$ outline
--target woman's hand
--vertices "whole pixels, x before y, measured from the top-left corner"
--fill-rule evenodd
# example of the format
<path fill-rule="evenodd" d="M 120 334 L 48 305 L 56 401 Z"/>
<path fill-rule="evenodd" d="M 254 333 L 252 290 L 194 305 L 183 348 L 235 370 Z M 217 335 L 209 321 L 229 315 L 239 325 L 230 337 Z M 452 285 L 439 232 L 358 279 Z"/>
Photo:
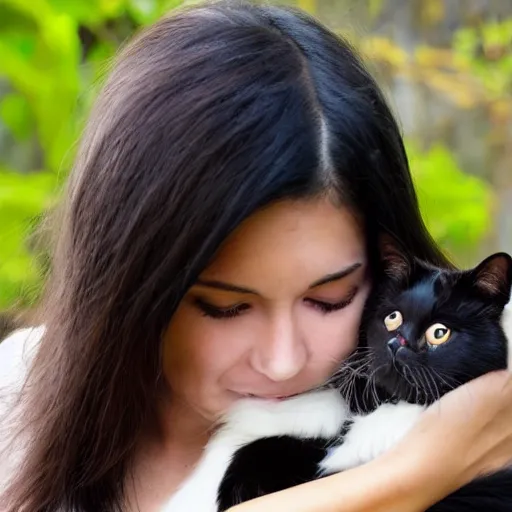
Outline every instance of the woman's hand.
<path fill-rule="evenodd" d="M 440 485 L 440 489 L 432 489 L 440 499 L 479 476 L 494 472 L 512 463 L 512 373 L 502 371 L 489 374 L 474 380 L 449 393 L 429 408 L 406 437 L 393 451 L 401 453 L 403 457 L 418 456 L 417 465 L 419 472 L 428 472 L 420 478 L 426 478 L 429 472 L 435 485 Z"/>

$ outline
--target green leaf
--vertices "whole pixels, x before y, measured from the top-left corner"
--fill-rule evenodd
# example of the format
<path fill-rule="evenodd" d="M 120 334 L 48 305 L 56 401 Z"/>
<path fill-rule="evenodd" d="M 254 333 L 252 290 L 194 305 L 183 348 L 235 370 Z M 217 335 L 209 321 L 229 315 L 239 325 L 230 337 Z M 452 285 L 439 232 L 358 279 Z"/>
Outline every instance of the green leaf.
<path fill-rule="evenodd" d="M 37 291 L 41 289 L 42 277 L 36 260 L 27 247 L 26 241 L 33 231 L 41 214 L 48 208 L 54 205 L 57 197 L 56 178 L 53 173 L 38 173 L 23 175 L 3 169 L 0 173 L 0 309 L 5 309 L 14 305 L 27 305 L 37 297 Z"/>
<path fill-rule="evenodd" d="M 144 24 L 149 22 L 154 19 L 158 10 L 158 5 L 157 0 L 131 0 L 129 3 L 129 8 L 130 12 L 135 19 L 139 24 Z"/>
<path fill-rule="evenodd" d="M 459 258 L 463 258 L 477 247 L 491 226 L 492 219 L 490 214 L 493 197 L 492 190 L 488 184 L 474 176 L 468 175 L 461 171 L 449 150 L 441 144 L 434 145 L 428 151 L 422 152 L 413 144 L 408 142 L 408 155 L 422 213 L 425 219 L 427 226 L 434 237 L 442 246 Z"/>
<path fill-rule="evenodd" d="M 4 123 L 14 136 L 16 138 L 20 141 L 26 140 L 32 134 L 33 119 L 29 105 L 25 98 L 19 94 L 13 93 L 4 96 L 0 102 L 0 117 Z"/>
<path fill-rule="evenodd" d="M 7 32 L 17 33 L 22 32 L 33 32 L 37 29 L 37 24 L 32 16 L 27 16 L 27 14 L 20 11 L 11 5 L 5 4 L 0 5 L 0 32 Z"/>
<path fill-rule="evenodd" d="M 84 25 L 93 28 L 100 25 L 105 21 L 113 18 L 119 15 L 124 8 L 125 0 L 74 0 L 71 2 L 68 0 L 49 0 L 49 3 L 56 13 L 63 14 L 71 18 L 80 25 Z"/>
<path fill-rule="evenodd" d="M 168 13 L 168 12 L 186 2 L 182 0 L 128 0 L 127 7 L 130 13 L 137 22 L 142 25 L 148 24 L 155 21 L 163 15 Z"/>

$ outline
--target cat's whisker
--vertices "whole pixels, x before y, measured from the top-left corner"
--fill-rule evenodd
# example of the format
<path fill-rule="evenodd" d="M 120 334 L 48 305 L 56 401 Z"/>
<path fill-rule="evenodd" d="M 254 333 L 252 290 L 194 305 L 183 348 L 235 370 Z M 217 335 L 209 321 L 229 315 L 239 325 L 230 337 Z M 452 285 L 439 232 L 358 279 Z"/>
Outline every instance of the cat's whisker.
<path fill-rule="evenodd" d="M 366 363 L 358 369 L 356 369 L 353 373 L 354 378 L 360 377 L 367 378 L 368 376 L 368 370 L 370 369 L 372 361 L 369 361 Z"/>
<path fill-rule="evenodd" d="M 344 397 L 346 401 L 350 403 L 352 398 L 352 394 L 355 393 L 355 387 L 357 376 L 358 376 L 355 370 L 348 374 L 346 379 L 342 383 L 339 387 L 340 394 Z M 355 395 L 355 396 L 357 400 L 357 395 Z"/>
<path fill-rule="evenodd" d="M 379 402 L 379 398 L 377 390 L 377 386 L 376 379 L 374 378 L 371 380 L 372 384 L 372 390 L 375 403 L 376 404 L 380 403 Z"/>
<path fill-rule="evenodd" d="M 441 382 L 443 384 L 447 387 L 448 391 L 449 390 L 453 389 L 459 385 L 453 377 L 451 379 L 453 383 L 454 384 L 451 384 L 443 377 L 439 371 L 434 368 L 429 367 L 429 371 L 432 373 L 433 377 L 437 377 Z M 438 393 L 438 399 L 439 399 L 441 395 L 440 390 Z M 449 378 L 451 377 L 447 376 L 445 376 Z"/>
<path fill-rule="evenodd" d="M 440 399 L 442 395 L 438 381 L 436 378 L 436 376 L 432 370 L 430 369 L 429 368 L 429 373 L 436 392 L 436 400 L 438 400 Z"/>
<path fill-rule="evenodd" d="M 419 402 L 420 392 L 422 390 L 422 386 L 420 381 L 420 377 L 419 375 L 415 375 L 411 368 L 407 367 L 409 371 L 410 377 L 413 381 L 413 384 L 411 384 L 411 391 L 409 396 L 412 395 L 412 391 L 414 390 L 415 394 L 415 402 Z M 408 382 L 410 382 L 409 379 Z"/>
<path fill-rule="evenodd" d="M 402 373 L 396 364 L 396 362 L 394 358 L 393 359 L 393 366 L 395 370 L 398 374 L 403 376 L 403 371 Z M 395 395 L 397 395 L 399 391 L 398 386 L 397 384 L 397 386 L 393 393 Z M 408 379 L 404 376 L 404 377 L 406 380 Z"/>
<path fill-rule="evenodd" d="M 400 367 L 402 368 L 398 368 L 393 359 L 393 363 L 396 370 L 399 374 L 403 376 L 405 380 L 409 383 L 410 386 L 414 387 L 415 385 L 407 376 L 407 370 L 409 370 L 409 374 L 410 374 L 412 378 L 412 373 L 411 369 L 408 366 L 404 365 Z"/>
<path fill-rule="evenodd" d="M 358 408 L 358 400 L 357 396 L 358 396 L 355 390 L 355 387 L 356 379 L 355 375 L 352 375 L 350 379 L 347 381 L 346 394 L 345 392 L 346 399 L 349 404 L 353 402 L 352 401 L 353 397 L 355 397 L 356 403 Z"/>
<path fill-rule="evenodd" d="M 337 371 L 330 377 L 330 381 L 337 379 L 341 376 L 347 372 L 355 372 L 359 373 L 369 366 L 372 360 L 371 353 L 369 353 L 357 358 L 353 355 L 343 361 Z"/>
<path fill-rule="evenodd" d="M 353 354 L 346 359 L 346 360 L 342 362 L 339 368 L 322 384 L 315 389 L 319 390 L 329 388 L 339 389 L 341 391 L 348 385 L 349 385 L 354 376 L 364 376 L 363 372 L 371 365 L 371 359 L 369 354 L 361 358 L 356 359 Z M 351 357 L 354 360 L 350 361 Z"/>
<path fill-rule="evenodd" d="M 412 394 L 415 388 L 415 386 L 409 385 L 407 394 L 405 398 L 406 401 L 410 400 Z M 403 366 L 401 374 L 402 376 L 409 384 L 409 381 L 407 376 L 407 372 L 410 371 L 407 366 Z"/>
<path fill-rule="evenodd" d="M 374 405 L 379 403 L 379 399 L 377 391 L 377 387 L 375 376 L 377 373 L 382 367 L 382 365 L 373 370 L 369 376 L 367 378 L 367 384 L 365 387 L 365 391 L 367 390 L 369 385 L 369 392 L 371 393 L 370 397 L 374 400 Z"/>
<path fill-rule="evenodd" d="M 346 391 L 345 393 L 345 397 L 348 403 L 352 403 L 353 397 L 356 402 L 356 408 L 359 409 L 359 393 L 356 392 L 356 382 L 359 376 L 355 373 L 352 373 L 347 381 Z"/>
<path fill-rule="evenodd" d="M 356 373 L 358 375 L 364 375 L 367 370 L 369 370 L 372 364 L 372 359 L 370 359 L 362 365 Z"/>
<path fill-rule="evenodd" d="M 433 367 L 429 367 L 429 369 L 434 375 L 436 377 L 441 381 L 441 383 L 445 385 L 448 391 L 456 388 L 463 384 L 463 382 L 449 374 Z"/>
<path fill-rule="evenodd" d="M 438 383 L 435 379 L 435 375 L 432 371 L 432 377 L 434 382 L 435 382 L 437 393 L 437 397 L 438 401 L 440 399 L 442 395 L 439 384 Z"/>
<path fill-rule="evenodd" d="M 407 394 L 407 400 L 410 400 L 414 392 L 416 395 L 416 401 L 418 397 L 418 387 L 413 375 L 412 376 L 412 372 L 408 367 L 407 369 L 411 375 L 411 379 L 414 381 L 415 385 L 411 386 L 409 386 L 409 391 Z M 403 377 L 409 382 L 405 376 Z"/>
<path fill-rule="evenodd" d="M 367 402 L 370 399 L 369 394 L 371 390 L 371 381 L 367 379 L 366 380 L 365 385 L 362 393 L 362 397 L 363 401 Z"/>
<path fill-rule="evenodd" d="M 350 400 L 350 396 L 352 389 L 354 380 L 352 376 L 350 376 L 344 383 L 342 387 L 341 386 L 340 391 L 342 395 L 347 397 L 348 400 Z"/>
<path fill-rule="evenodd" d="M 428 371 L 427 372 L 428 368 L 423 366 L 424 367 L 418 367 L 424 377 L 425 390 L 428 392 L 427 399 L 436 400 L 437 394 L 437 386 L 435 386 L 435 382 L 431 377 Z"/>
<path fill-rule="evenodd" d="M 440 398 L 441 394 L 434 375 L 431 368 L 430 368 L 426 366 L 422 369 L 426 374 L 428 378 L 432 383 L 433 390 L 434 392 L 433 397 L 434 401 L 438 400 Z"/>
<path fill-rule="evenodd" d="M 416 398 L 416 402 L 420 402 L 420 392 L 424 394 L 425 396 L 427 393 L 427 386 L 425 380 L 425 376 L 421 370 L 420 368 L 416 368 L 416 372 L 417 382 L 418 392 Z"/>
<path fill-rule="evenodd" d="M 362 374 L 354 375 L 353 384 L 352 388 L 356 403 L 356 407 L 358 411 L 362 412 L 364 409 L 364 407 L 361 407 L 360 400 L 361 397 L 364 405 L 364 398 L 367 394 L 370 380 L 367 373 Z M 364 377 L 365 381 L 365 385 L 363 391 L 360 396 L 356 391 L 356 379 L 359 377 Z M 370 365 L 367 366 L 369 367 L 365 367 L 365 371 L 368 370 Z"/>
<path fill-rule="evenodd" d="M 448 374 L 445 372 L 441 372 L 440 370 L 436 370 L 439 376 L 446 379 L 449 379 L 448 384 L 450 384 L 450 380 L 452 383 L 451 385 L 452 389 L 453 389 L 462 385 L 465 382 L 458 379 L 453 376 Z M 472 377 L 468 374 L 467 373 L 468 377 Z"/>
<path fill-rule="evenodd" d="M 368 382 L 370 382 L 372 387 L 371 386 L 372 396 L 375 401 L 375 404 L 373 405 L 377 406 L 380 402 L 377 390 L 377 385 L 375 377 L 378 372 L 386 365 L 382 364 L 381 365 L 374 369 L 368 377 Z"/>
<path fill-rule="evenodd" d="M 329 382 L 332 387 L 337 387 L 341 389 L 348 385 L 352 385 L 358 377 L 365 377 L 366 368 L 370 363 L 364 367 L 357 369 L 351 369 L 345 372 L 341 372 L 334 377 L 331 378 Z"/>

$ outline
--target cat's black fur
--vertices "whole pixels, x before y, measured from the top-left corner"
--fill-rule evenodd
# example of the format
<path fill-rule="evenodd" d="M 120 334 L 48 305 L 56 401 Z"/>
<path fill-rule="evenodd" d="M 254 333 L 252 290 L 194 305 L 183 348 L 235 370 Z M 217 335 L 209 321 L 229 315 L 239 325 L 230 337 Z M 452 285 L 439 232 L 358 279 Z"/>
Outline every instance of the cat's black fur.
<path fill-rule="evenodd" d="M 389 276 L 369 300 L 360 343 L 370 349 L 372 370 L 376 371 L 375 380 L 390 396 L 413 403 L 430 404 L 453 388 L 491 371 L 507 368 L 507 340 L 500 322 L 504 306 L 509 302 L 512 277 L 512 261 L 509 255 L 501 253 L 488 257 L 474 269 L 469 271 L 451 271 L 441 270 L 416 260 L 409 261 L 391 245 L 384 250 L 383 256 Z M 424 337 L 425 330 L 437 322 L 450 328 L 452 333 L 449 341 L 434 350 L 427 348 Z M 387 331 L 383 319 L 396 310 L 403 315 L 403 323 L 393 334 Z M 405 341 L 406 345 L 393 355 L 389 345 L 396 344 L 396 336 Z"/>
<path fill-rule="evenodd" d="M 370 412 L 385 402 L 403 400 L 413 403 L 430 404 L 450 390 L 480 375 L 507 367 L 507 341 L 500 323 L 502 312 L 510 297 L 512 282 L 512 258 L 504 253 L 492 255 L 471 271 L 450 271 L 434 268 L 419 261 L 406 259 L 393 243 L 383 243 L 383 258 L 385 277 L 369 299 L 363 316 L 360 346 L 350 364 L 344 366 L 337 377 L 346 390 L 346 378 L 351 378 L 351 392 L 345 396 L 354 412 Z M 238 449 L 219 488 L 219 511 L 223 511 L 236 504 L 318 478 L 318 464 L 327 455 L 327 448 L 332 439 L 298 439 L 286 436 L 262 439 Z M 512 512 L 512 471 L 507 470 L 471 483 L 431 507 L 428 512 Z M 425 344 L 424 331 L 434 323 L 443 323 L 452 330 L 452 336 L 448 342 L 434 349 Z M 402 313 L 404 322 L 396 331 L 388 332 L 382 319 L 397 309 Z M 366 372 L 362 374 L 353 372 L 355 364 Z M 402 343 L 389 342 L 397 335 Z"/>

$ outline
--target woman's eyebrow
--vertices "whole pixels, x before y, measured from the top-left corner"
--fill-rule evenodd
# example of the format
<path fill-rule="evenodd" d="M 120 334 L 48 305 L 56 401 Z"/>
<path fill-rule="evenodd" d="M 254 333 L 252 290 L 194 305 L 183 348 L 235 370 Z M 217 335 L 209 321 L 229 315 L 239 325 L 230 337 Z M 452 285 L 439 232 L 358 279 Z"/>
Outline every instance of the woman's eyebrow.
<path fill-rule="evenodd" d="M 194 285 L 217 289 L 230 292 L 246 294 L 260 295 L 259 292 L 253 289 L 238 285 L 215 280 L 202 279 L 198 279 Z M 311 289 L 332 282 L 340 280 L 356 271 L 363 263 L 357 262 L 341 270 L 323 277 L 311 284 L 308 289 Z"/>
<path fill-rule="evenodd" d="M 210 280 L 198 279 L 195 284 L 196 285 L 201 286 L 218 289 L 225 291 L 233 292 L 238 293 L 249 294 L 260 295 L 258 292 L 252 289 L 237 285 L 220 281 L 214 280 Z"/>

